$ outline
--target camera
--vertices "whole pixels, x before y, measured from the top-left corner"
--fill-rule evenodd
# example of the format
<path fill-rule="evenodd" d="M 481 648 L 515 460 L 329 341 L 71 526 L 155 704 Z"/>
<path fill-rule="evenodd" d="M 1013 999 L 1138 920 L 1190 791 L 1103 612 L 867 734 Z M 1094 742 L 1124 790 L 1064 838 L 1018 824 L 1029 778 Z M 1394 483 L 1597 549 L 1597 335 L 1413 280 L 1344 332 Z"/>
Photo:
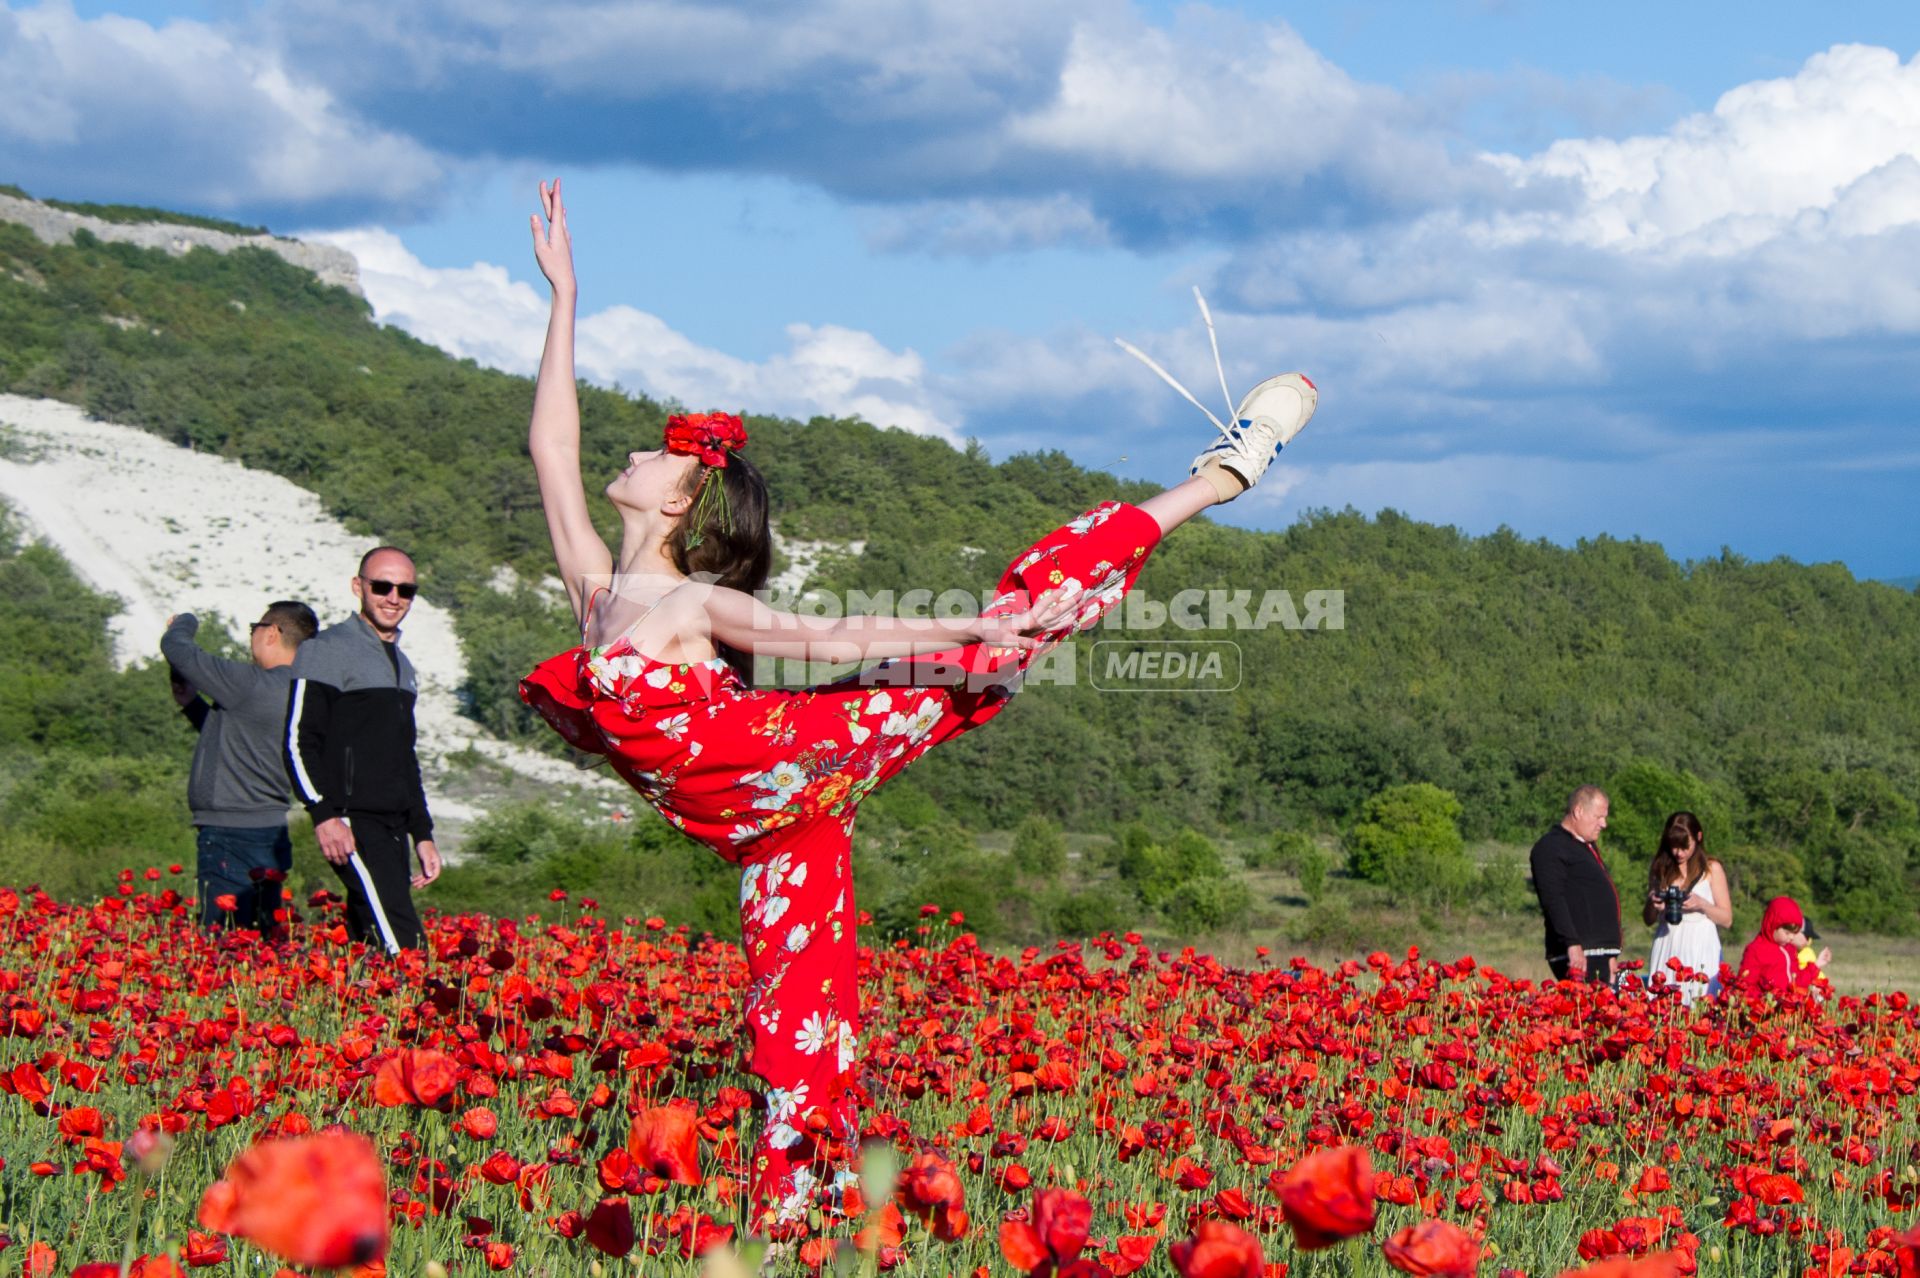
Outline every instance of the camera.
<path fill-rule="evenodd" d="M 1660 893 L 1664 921 L 1671 926 L 1677 926 L 1684 921 L 1685 914 L 1683 904 L 1689 894 L 1687 890 L 1677 886 L 1668 886 Z"/>

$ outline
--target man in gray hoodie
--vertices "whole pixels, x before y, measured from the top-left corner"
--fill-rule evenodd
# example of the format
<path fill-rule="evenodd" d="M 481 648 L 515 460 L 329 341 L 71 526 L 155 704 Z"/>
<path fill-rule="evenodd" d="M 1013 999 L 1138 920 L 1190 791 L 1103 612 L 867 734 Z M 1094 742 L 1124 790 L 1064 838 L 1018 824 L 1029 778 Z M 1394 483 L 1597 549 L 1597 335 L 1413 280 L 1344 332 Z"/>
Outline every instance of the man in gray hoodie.
<path fill-rule="evenodd" d="M 318 629 L 315 615 L 305 603 L 282 601 L 272 603 L 250 632 L 251 663 L 214 657 L 194 642 L 199 620 L 190 612 L 172 618 L 159 646 L 174 672 L 183 709 L 201 732 L 192 761 L 187 798 L 197 832 L 197 882 L 200 922 L 209 927 L 234 926 L 274 934 L 284 878 L 292 865 L 288 832 L 289 784 L 282 751 L 285 714 L 296 649 Z M 202 692 L 212 699 L 211 709 L 199 699 Z"/>

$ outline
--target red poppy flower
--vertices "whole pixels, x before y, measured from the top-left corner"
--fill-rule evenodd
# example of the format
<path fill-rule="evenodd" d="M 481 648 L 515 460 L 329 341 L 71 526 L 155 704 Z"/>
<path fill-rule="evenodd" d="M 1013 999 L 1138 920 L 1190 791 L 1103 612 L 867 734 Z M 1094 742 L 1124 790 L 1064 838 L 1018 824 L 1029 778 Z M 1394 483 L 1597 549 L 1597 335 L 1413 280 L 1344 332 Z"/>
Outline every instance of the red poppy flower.
<path fill-rule="evenodd" d="M 1438 1220 L 1431 1220 L 1396 1231 L 1384 1244 L 1384 1256 L 1389 1264 L 1405 1273 L 1436 1278 L 1471 1278 L 1479 1270 L 1480 1246 L 1467 1231 L 1452 1223 Z"/>
<path fill-rule="evenodd" d="M 1357 1146 L 1336 1146 L 1304 1157 L 1278 1181 L 1277 1191 L 1285 1218 L 1294 1231 L 1296 1245 L 1303 1251 L 1317 1250 L 1371 1230 L 1375 1221 L 1374 1180 L 1367 1151 Z"/>
<path fill-rule="evenodd" d="M 58 1128 L 64 1138 L 77 1142 L 87 1137 L 98 1137 L 104 1134 L 103 1116 L 97 1108 L 90 1106 L 79 1106 L 67 1110 L 59 1117 Z"/>
<path fill-rule="evenodd" d="M 1192 1237 L 1171 1245 L 1169 1255 L 1174 1267 L 1183 1278 L 1262 1278 L 1264 1259 L 1258 1239 L 1236 1225 L 1224 1220 L 1203 1220 L 1196 1226 Z"/>
<path fill-rule="evenodd" d="M 1115 1278 L 1125 1278 L 1144 1267 L 1151 1258 L 1157 1241 L 1157 1237 L 1150 1235 L 1126 1235 L 1116 1239 L 1113 1250 L 1101 1254 L 1100 1261 Z"/>
<path fill-rule="evenodd" d="M 899 1193 L 903 1205 L 927 1223 L 934 1236 L 946 1242 L 955 1241 L 967 1232 L 969 1222 L 965 1207 L 964 1187 L 953 1164 L 940 1154 L 929 1151 L 918 1154 L 912 1161 L 901 1178 Z"/>
<path fill-rule="evenodd" d="M 378 1156 L 366 1137 L 340 1131 L 311 1136 L 262 1142 L 243 1152 L 228 1166 L 225 1177 L 208 1188 L 199 1209 L 199 1222 L 209 1229 L 249 1239 L 264 1250 L 297 1264 L 326 1269 L 358 1264 L 386 1255 L 389 1233 L 385 1176 Z"/>
<path fill-rule="evenodd" d="M 1902 1234 L 1894 1240 L 1895 1245 L 1894 1256 L 1896 1278 L 1920 1278 L 1920 1226 L 1916 1226 Z"/>
<path fill-rule="evenodd" d="M 704 465 L 725 467 L 729 453 L 747 445 L 747 435 L 738 416 L 721 412 L 692 413 L 669 416 L 664 437 L 664 446 L 669 453 L 698 456 Z"/>
<path fill-rule="evenodd" d="M 1019 1270 L 1044 1278 L 1076 1259 L 1086 1245 L 1092 1217 L 1091 1203 L 1075 1191 L 1054 1188 L 1043 1190 L 1033 1198 L 1030 1221 L 1004 1221 L 1000 1229 L 1001 1250 L 1008 1262 Z"/>
<path fill-rule="evenodd" d="M 904 1239 L 904 1219 L 898 1207 L 890 1201 L 869 1218 L 869 1223 L 856 1232 L 854 1242 L 857 1250 L 870 1253 L 889 1248 L 897 1248 Z"/>
<path fill-rule="evenodd" d="M 647 1108 L 634 1119 L 627 1144 L 628 1151 L 637 1164 L 665 1180 L 694 1186 L 701 1183 L 698 1155 L 697 1112 L 690 1106 L 670 1105 Z"/>
<path fill-rule="evenodd" d="M 482 1178 L 492 1184 L 501 1185 L 516 1183 L 522 1169 L 521 1162 L 503 1149 L 492 1153 L 479 1165 Z"/>
<path fill-rule="evenodd" d="M 622 1196 L 604 1199 L 598 1203 L 585 1222 L 584 1235 L 589 1243 L 603 1253 L 617 1258 L 624 1257 L 632 1250 L 636 1240 L 636 1230 L 628 1200 Z"/>
<path fill-rule="evenodd" d="M 191 1268 L 206 1267 L 222 1263 L 227 1259 L 229 1251 L 227 1240 L 216 1234 L 204 1233 L 197 1230 L 189 1230 L 187 1242 L 181 1254 Z"/>
<path fill-rule="evenodd" d="M 374 1078 L 373 1097 L 377 1104 L 388 1107 L 407 1105 L 435 1108 L 447 1101 L 456 1087 L 458 1076 L 456 1063 L 442 1052 L 429 1049 L 404 1049 L 395 1053 L 382 1063 Z"/>

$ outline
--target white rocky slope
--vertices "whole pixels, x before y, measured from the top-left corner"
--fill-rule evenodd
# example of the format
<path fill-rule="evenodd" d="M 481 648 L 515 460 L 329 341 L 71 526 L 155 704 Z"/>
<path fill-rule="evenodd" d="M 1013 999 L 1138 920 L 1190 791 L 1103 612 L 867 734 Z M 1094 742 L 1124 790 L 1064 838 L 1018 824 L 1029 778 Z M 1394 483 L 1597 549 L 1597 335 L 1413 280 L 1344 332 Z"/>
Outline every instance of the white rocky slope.
<path fill-rule="evenodd" d="M 61 552 L 96 589 L 118 596 L 124 607 L 112 622 L 117 658 L 123 665 L 155 655 L 168 616 L 184 610 L 221 618 L 237 634 L 275 598 L 310 602 L 325 625 L 351 613 L 355 603 L 348 587 L 360 556 L 375 540 L 350 533 L 323 511 L 316 496 L 277 476 L 222 458 L 181 448 L 140 429 L 93 420 L 72 405 L 0 394 L 0 495 L 33 534 Z M 420 673 L 420 751 L 436 816 L 458 820 L 476 815 L 484 795 L 464 804 L 451 800 L 441 787 L 452 770 L 451 757 L 471 748 L 530 788 L 583 787 L 602 803 L 626 803 L 629 792 L 603 775 L 499 741 L 459 713 L 455 692 L 466 675 L 463 657 L 447 611 L 435 604 L 430 577 L 403 630 L 403 646 Z"/>
<path fill-rule="evenodd" d="M 312 271 L 323 284 L 342 286 L 357 295 L 361 293 L 357 260 L 348 252 L 337 247 L 264 234 L 247 235 L 170 222 L 129 223 L 113 222 L 0 192 L 0 220 L 24 225 L 46 244 L 70 242 L 81 229 L 104 241 L 124 242 L 181 256 L 196 246 L 223 253 L 239 248 L 259 248 L 276 254 L 296 266 Z"/>

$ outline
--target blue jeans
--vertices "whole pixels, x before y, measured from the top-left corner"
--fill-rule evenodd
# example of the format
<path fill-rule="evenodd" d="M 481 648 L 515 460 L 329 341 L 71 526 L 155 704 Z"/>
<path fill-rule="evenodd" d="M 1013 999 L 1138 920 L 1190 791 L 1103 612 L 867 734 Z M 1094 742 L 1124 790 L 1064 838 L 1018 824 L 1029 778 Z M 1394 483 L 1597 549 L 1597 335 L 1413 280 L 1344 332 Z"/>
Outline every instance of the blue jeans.
<path fill-rule="evenodd" d="M 197 831 L 197 886 L 200 924 L 215 929 L 230 927 L 256 930 L 265 935 L 273 935 L 278 927 L 273 916 L 280 907 L 283 884 L 292 867 L 291 843 L 286 825 L 253 828 L 202 826 Z M 217 902 L 222 895 L 232 895 L 236 908 L 224 909 Z"/>

